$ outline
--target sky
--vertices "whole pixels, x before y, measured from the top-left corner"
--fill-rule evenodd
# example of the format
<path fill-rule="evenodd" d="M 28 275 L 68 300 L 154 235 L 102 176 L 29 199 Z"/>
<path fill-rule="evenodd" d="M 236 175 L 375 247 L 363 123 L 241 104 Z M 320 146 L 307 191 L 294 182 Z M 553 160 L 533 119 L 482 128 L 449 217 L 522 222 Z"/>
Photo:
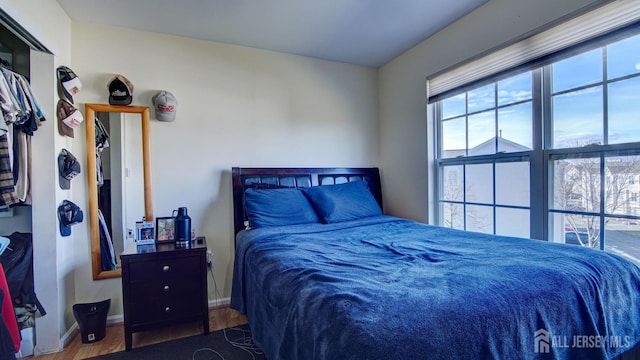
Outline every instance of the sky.
<path fill-rule="evenodd" d="M 552 148 L 561 148 L 581 146 L 589 143 L 614 144 L 640 141 L 640 34 L 600 48 L 595 49 L 555 63 L 551 66 L 552 72 L 552 109 L 553 115 Z M 468 117 L 468 147 L 472 148 L 492 138 L 500 136 L 532 149 L 532 76 L 530 71 L 504 80 L 468 91 L 468 113 L 479 112 Z M 443 101 L 443 118 L 453 118 L 443 122 L 443 150 L 465 149 L 465 117 L 454 118 L 465 114 L 465 93 Z M 496 124 L 495 108 L 496 98 L 498 107 Z M 605 125 L 608 131 L 605 140 Z M 607 105 L 605 110 L 605 91 Z"/>

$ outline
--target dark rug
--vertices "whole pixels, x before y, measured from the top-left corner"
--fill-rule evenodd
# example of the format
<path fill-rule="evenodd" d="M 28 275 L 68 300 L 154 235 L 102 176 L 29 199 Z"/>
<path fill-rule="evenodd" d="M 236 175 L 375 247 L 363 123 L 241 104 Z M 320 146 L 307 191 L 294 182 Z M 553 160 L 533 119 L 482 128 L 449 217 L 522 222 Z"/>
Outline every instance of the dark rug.
<path fill-rule="evenodd" d="M 93 360 L 178 360 L 182 359 L 191 360 L 260 360 L 266 359 L 262 353 L 252 342 L 248 325 L 244 325 L 227 329 L 225 338 L 225 330 L 219 330 L 206 335 L 198 335 L 135 348 L 135 343 L 132 350 L 120 352 L 89 358 Z"/>

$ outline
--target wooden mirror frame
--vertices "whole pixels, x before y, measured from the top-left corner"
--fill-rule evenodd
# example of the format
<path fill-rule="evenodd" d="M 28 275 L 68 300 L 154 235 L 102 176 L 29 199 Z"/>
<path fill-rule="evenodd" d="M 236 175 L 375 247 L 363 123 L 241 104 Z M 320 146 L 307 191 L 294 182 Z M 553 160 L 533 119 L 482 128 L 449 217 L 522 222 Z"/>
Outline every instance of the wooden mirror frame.
<path fill-rule="evenodd" d="M 101 104 L 96 104 L 86 103 L 85 108 L 86 140 L 87 170 L 89 205 L 89 220 L 91 243 L 91 258 L 93 279 L 97 280 L 121 277 L 121 269 L 119 268 L 113 271 L 101 271 L 100 243 L 98 209 L 97 179 L 96 174 L 95 112 L 116 113 L 125 113 L 140 114 L 142 122 L 142 143 L 144 190 L 145 214 L 145 219 L 153 219 L 151 181 L 149 130 L 149 108 L 145 106 L 120 106 Z"/>

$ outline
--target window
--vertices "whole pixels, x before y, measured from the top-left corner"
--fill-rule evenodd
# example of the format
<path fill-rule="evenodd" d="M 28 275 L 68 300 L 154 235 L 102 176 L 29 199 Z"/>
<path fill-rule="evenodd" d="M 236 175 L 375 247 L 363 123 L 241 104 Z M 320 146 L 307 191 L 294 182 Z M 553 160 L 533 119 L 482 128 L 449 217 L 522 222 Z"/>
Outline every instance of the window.
<path fill-rule="evenodd" d="M 504 76 L 490 79 L 433 103 L 434 117 L 437 128 L 438 204 L 439 225 L 494 234 L 536 238 L 595 248 L 617 253 L 640 264 L 640 205 L 638 201 L 640 169 L 640 37 L 635 29 L 634 33 L 615 34 L 588 48 L 582 45 L 580 52 L 573 49 L 537 66 Z"/>
<path fill-rule="evenodd" d="M 503 81 L 499 81 L 441 101 L 441 158 L 446 159 L 441 166 L 442 181 L 441 198 L 442 223 L 450 227 L 476 231 L 529 237 L 529 152 L 532 148 L 532 102 L 531 73 L 525 73 Z M 508 184 L 521 184 L 515 188 Z"/>

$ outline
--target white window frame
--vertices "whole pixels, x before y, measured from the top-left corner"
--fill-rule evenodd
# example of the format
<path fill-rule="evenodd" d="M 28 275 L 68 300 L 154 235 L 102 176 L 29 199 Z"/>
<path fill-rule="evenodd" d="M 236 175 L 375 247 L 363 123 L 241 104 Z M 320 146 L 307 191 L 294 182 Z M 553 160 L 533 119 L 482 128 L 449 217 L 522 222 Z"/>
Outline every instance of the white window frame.
<path fill-rule="evenodd" d="M 530 237 L 536 239 L 549 240 L 552 232 L 550 228 L 551 218 L 555 213 L 576 214 L 583 214 L 583 212 L 553 209 L 550 205 L 550 193 L 552 177 L 550 173 L 550 164 L 555 157 L 569 157 L 576 154 L 591 153 L 602 160 L 601 177 L 604 180 L 604 160 L 607 156 L 640 155 L 640 142 L 621 144 L 609 144 L 597 145 L 584 148 L 552 149 L 549 145 L 546 149 L 544 144 L 551 144 L 551 103 L 552 98 L 550 72 L 551 64 L 557 60 L 548 61 L 548 65 L 532 69 L 533 109 L 533 149 L 527 152 L 506 154 L 499 153 L 490 155 L 460 157 L 456 158 L 440 158 L 442 145 L 440 120 L 441 116 L 441 106 L 439 101 L 431 102 L 428 107 L 434 128 L 435 158 L 434 165 L 437 176 L 435 182 L 435 199 L 432 209 L 438 224 L 442 224 L 441 204 L 443 204 L 441 179 L 443 166 L 512 161 L 526 159 L 530 161 L 530 223 Z M 604 239 L 605 218 L 613 218 L 633 220 L 640 220 L 640 216 L 606 214 L 603 204 L 599 212 L 592 214 L 600 217 L 600 239 Z M 632 25 L 619 31 L 619 36 L 626 37 L 639 32 L 640 24 Z M 606 44 L 614 41 L 607 35 L 604 40 L 588 46 L 592 48 L 600 48 Z M 463 87 L 459 94 L 480 86 L 477 82 L 469 86 Z M 441 99 L 456 95 L 451 91 L 441 93 Z M 514 76 L 516 72 L 506 71 L 502 78 Z M 496 82 L 501 78 L 497 76 L 481 84 Z M 586 46 L 578 44 L 573 51 L 578 51 Z M 605 78 L 601 84 L 605 88 L 610 80 Z M 606 140 L 607 119 L 605 114 L 604 124 Z M 575 55 L 570 51 L 563 57 L 569 57 Z M 466 199 L 453 203 L 467 204 Z M 495 220 L 495 184 L 494 186 L 494 218 Z M 600 241 L 600 248 L 604 249 L 604 241 Z M 606 91 L 603 91 L 603 96 L 606 102 Z M 536 196 L 532 194 L 546 194 L 543 196 Z M 604 195 L 600 200 L 604 205 Z M 604 181 L 601 182 L 601 188 L 604 188 Z M 639 74 L 631 77 L 640 77 Z M 496 227 L 494 220 L 494 232 Z"/>

